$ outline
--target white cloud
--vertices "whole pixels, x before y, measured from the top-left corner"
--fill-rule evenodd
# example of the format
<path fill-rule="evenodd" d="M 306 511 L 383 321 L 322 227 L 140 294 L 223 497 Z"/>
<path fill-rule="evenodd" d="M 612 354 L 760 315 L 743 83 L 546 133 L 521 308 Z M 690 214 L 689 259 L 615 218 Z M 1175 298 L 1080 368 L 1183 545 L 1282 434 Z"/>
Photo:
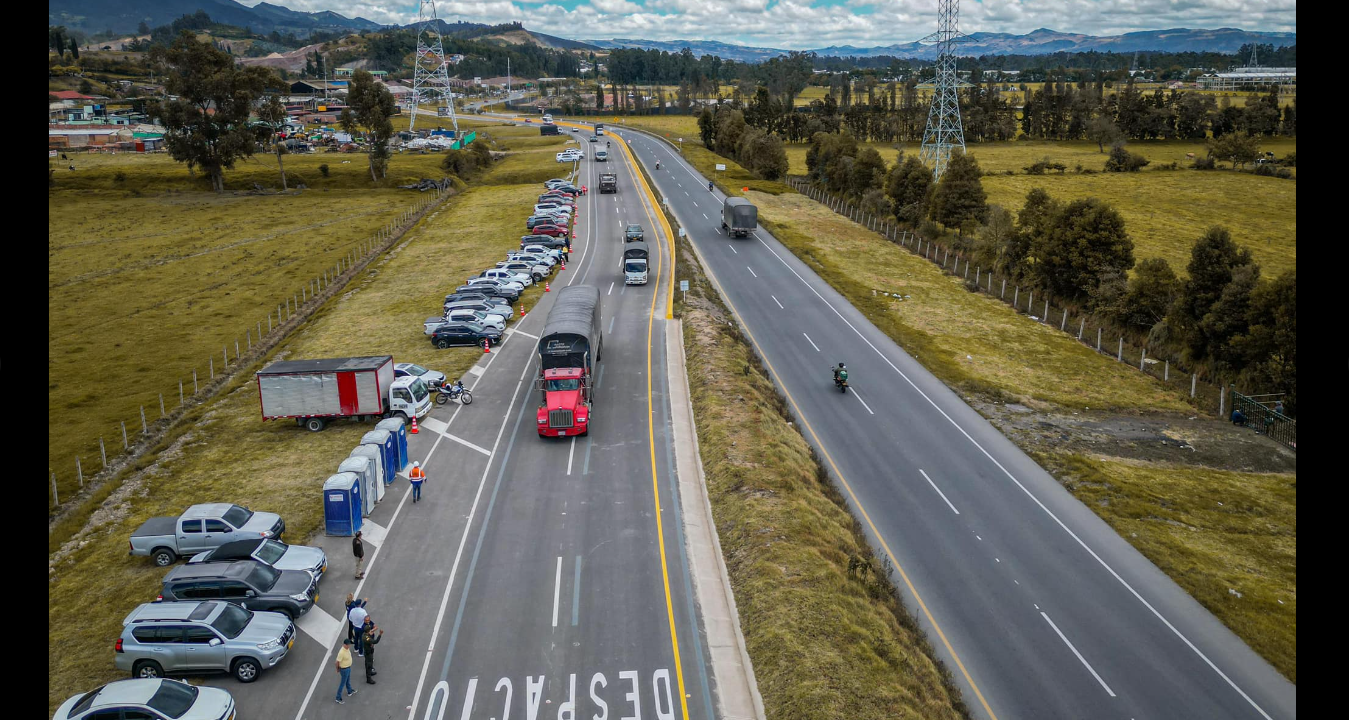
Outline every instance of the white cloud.
<path fill-rule="evenodd" d="M 698 40 L 789 49 L 805 49 L 847 44 L 861 47 L 912 42 L 936 30 L 936 4 L 930 0 L 846 0 L 841 4 L 822 5 L 815 0 L 583 0 L 572 10 L 544 0 L 453 0 L 437 4 L 438 16 L 444 20 L 489 23 L 520 21 L 532 30 L 579 40 L 623 37 L 656 40 Z M 1252 30 L 1296 32 L 1296 0 L 985 0 L 961 4 L 959 28 L 965 32 L 995 32 L 1021 34 L 1043 27 L 1067 33 L 1107 35 L 1144 30 L 1233 27 Z M 386 3 L 355 0 L 272 0 L 297 11 L 332 10 L 348 17 L 360 16 L 376 22 L 405 24 L 416 20 L 416 2 Z M 870 14 L 856 14 L 850 6 L 871 8 Z"/>

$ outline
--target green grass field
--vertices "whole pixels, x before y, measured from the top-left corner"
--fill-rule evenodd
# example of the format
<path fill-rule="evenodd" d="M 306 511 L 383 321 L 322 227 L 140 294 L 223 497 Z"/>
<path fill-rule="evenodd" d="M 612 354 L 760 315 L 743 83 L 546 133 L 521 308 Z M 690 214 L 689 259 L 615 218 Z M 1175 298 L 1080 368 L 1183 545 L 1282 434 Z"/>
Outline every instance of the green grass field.
<path fill-rule="evenodd" d="M 121 676 L 112 665 L 111 643 L 120 631 L 120 620 L 138 603 L 152 600 L 164 573 L 145 558 L 126 555 L 126 539 L 139 523 L 154 515 L 177 514 L 194 502 L 222 499 L 284 514 L 292 542 L 302 543 L 318 529 L 322 515 L 313 491 L 371 426 L 349 421 L 336 422 L 322 433 L 309 433 L 291 423 L 261 421 L 252 373 L 260 364 L 245 371 L 216 398 L 193 410 L 172 443 L 141 461 L 144 472 L 132 477 L 106 500 L 95 498 L 84 508 L 86 517 L 98 507 L 99 524 L 76 538 L 86 543 L 53 562 L 49 586 L 49 708 L 52 712 L 64 698 Z M 381 261 L 377 262 L 266 359 L 385 354 L 438 369 L 452 378 L 461 376 L 482 354 L 476 349 L 435 350 L 422 332 L 422 320 L 438 312 L 446 292 L 517 246 L 524 219 L 540 189 L 522 159 L 509 168 L 502 164 L 423 220 Z M 530 153 L 535 175 L 555 171 L 552 149 L 538 149 Z M 532 308 L 541 289 L 531 287 L 522 301 Z M 522 184 L 491 184 L 504 175 Z"/>
<path fill-rule="evenodd" d="M 1296 265 L 1296 181 L 1240 173 L 1187 171 L 1143 173 L 1102 173 L 1093 175 L 989 176 L 982 179 L 990 203 L 1001 204 L 1014 213 L 1020 209 L 1030 188 L 1040 187 L 1056 198 L 1064 201 L 1094 196 L 1111 204 L 1124 217 L 1127 229 L 1134 242 L 1136 261 L 1151 257 L 1164 257 L 1179 275 L 1185 275 L 1192 245 L 1211 225 L 1227 226 L 1237 244 L 1250 249 L 1265 278 L 1272 278 Z"/>
<path fill-rule="evenodd" d="M 886 583 L 877 581 L 882 571 L 857 523 L 814 460 L 805 439 L 788 424 L 784 406 L 748 343 L 733 328 L 687 246 L 680 249 L 679 276 L 693 280 L 686 300 L 680 302 L 691 395 L 708 492 L 747 647 L 768 718 L 775 720 L 867 720 L 960 718 L 967 716 L 958 692 L 946 677 L 921 632 Z M 867 563 L 868 573 L 849 572 L 850 562 Z"/>

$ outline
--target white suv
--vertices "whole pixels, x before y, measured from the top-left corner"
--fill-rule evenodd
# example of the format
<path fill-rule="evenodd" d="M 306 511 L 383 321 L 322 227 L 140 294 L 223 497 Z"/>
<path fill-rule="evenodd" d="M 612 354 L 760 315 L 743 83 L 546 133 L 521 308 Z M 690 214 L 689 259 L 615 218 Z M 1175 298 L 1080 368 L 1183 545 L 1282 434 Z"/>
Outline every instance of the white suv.
<path fill-rule="evenodd" d="M 501 315 L 491 314 L 484 311 L 467 308 L 452 308 L 446 312 L 445 320 L 451 322 L 467 322 L 476 323 L 486 326 L 494 327 L 498 330 L 504 331 L 505 325 L 505 320 Z"/>
<path fill-rule="evenodd" d="M 585 157 L 579 150 L 569 149 L 556 154 L 556 162 L 572 162 L 581 160 Z"/>
<path fill-rule="evenodd" d="M 530 274 L 497 268 L 491 268 L 482 272 L 479 277 L 494 279 L 504 282 L 513 282 L 518 283 L 523 287 L 527 287 L 532 285 L 534 281 Z"/>

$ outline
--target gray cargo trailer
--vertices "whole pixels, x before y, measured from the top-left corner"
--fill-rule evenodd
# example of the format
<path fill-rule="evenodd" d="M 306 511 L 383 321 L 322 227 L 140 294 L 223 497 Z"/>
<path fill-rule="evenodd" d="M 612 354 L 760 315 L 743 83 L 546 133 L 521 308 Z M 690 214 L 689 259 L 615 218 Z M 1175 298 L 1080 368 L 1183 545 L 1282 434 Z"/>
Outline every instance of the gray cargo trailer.
<path fill-rule="evenodd" d="M 739 197 L 729 197 L 724 203 L 722 213 L 722 228 L 726 230 L 729 235 L 735 237 L 745 237 L 757 228 L 757 208 L 746 200 Z"/>

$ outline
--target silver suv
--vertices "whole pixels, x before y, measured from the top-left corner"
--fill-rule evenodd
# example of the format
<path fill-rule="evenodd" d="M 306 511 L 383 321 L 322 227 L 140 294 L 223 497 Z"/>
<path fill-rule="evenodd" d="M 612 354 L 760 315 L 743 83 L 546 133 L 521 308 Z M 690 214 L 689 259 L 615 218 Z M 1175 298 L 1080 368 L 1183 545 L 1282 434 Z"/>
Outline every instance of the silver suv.
<path fill-rule="evenodd" d="M 124 628 L 115 645 L 115 667 L 138 678 L 156 678 L 168 673 L 228 672 L 242 683 L 254 682 L 262 669 L 274 667 L 289 651 L 296 633 L 295 625 L 283 614 L 251 610 L 223 601 L 159 602 L 142 604 L 123 620 Z"/>

